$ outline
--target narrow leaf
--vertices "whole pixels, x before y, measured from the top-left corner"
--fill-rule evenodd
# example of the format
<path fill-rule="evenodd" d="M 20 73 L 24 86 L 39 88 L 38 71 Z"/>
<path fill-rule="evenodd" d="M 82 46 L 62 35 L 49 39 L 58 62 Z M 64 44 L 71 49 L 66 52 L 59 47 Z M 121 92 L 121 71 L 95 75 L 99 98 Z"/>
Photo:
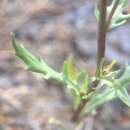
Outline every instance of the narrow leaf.
<path fill-rule="evenodd" d="M 91 112 L 104 103 L 111 100 L 115 98 L 115 93 L 112 88 L 110 88 L 106 86 L 107 87 L 103 86 L 105 87 L 103 91 L 102 89 L 104 88 L 100 88 L 99 90 L 95 90 L 95 91 L 91 97 L 90 96 L 90 100 L 89 100 L 81 114 L 81 116 L 84 114 L 86 114 L 90 112 Z M 102 91 L 104 92 L 101 92 Z"/>
<path fill-rule="evenodd" d="M 128 106 L 130 107 L 130 97 L 125 87 L 121 87 L 120 89 L 117 89 L 116 93 L 120 100 Z"/>
<path fill-rule="evenodd" d="M 67 75 L 70 80 L 76 80 L 78 72 L 77 71 L 76 66 L 75 68 L 74 63 L 72 59 L 72 56 L 67 57 L 69 58 L 64 62 L 63 68 L 63 72 Z"/>
<path fill-rule="evenodd" d="M 89 89 L 89 78 L 87 74 L 83 81 L 81 87 L 80 91 L 83 93 L 87 93 Z"/>
<path fill-rule="evenodd" d="M 57 72 L 52 69 L 40 58 L 38 58 L 30 53 L 22 44 L 17 41 L 14 34 L 10 35 L 12 36 L 12 43 L 15 50 L 17 56 L 26 64 L 26 68 L 31 71 L 39 73 L 41 73 L 45 76 L 43 77 L 47 79 L 49 78 L 53 78 L 61 81 L 62 79 L 61 74 Z"/>

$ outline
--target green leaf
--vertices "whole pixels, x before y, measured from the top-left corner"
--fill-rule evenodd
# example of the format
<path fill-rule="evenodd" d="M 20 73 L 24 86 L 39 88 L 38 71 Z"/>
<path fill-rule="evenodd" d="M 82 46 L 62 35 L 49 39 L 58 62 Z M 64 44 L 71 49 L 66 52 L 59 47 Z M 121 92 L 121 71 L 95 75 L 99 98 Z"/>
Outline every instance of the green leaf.
<path fill-rule="evenodd" d="M 75 111 L 78 107 L 81 101 L 81 99 L 80 95 L 78 96 L 76 96 L 74 100 L 74 109 Z"/>
<path fill-rule="evenodd" d="M 110 72 L 113 68 L 113 66 L 118 62 L 116 60 L 112 60 L 112 61 L 107 67 L 109 71 Z"/>
<path fill-rule="evenodd" d="M 104 103 L 106 103 L 106 102 L 111 100 L 115 98 L 115 93 L 112 88 L 105 86 L 103 87 L 102 87 L 94 91 L 92 95 L 89 99 L 89 100 L 86 105 L 81 114 L 81 116 L 90 112 L 91 112 Z"/>
<path fill-rule="evenodd" d="M 122 101 L 127 105 L 130 106 L 130 97 L 126 89 L 126 87 L 129 83 L 130 85 L 130 66 L 128 65 L 124 65 L 126 66 L 120 67 L 122 68 L 116 71 L 111 72 L 105 77 L 91 77 L 91 79 L 98 79 L 99 81 L 99 82 L 96 88 L 91 95 L 88 96 L 87 93 L 83 98 L 88 100 L 88 101 L 84 109 L 81 114 L 81 117 L 84 114 L 88 113 L 92 111 L 104 103 L 111 100 L 115 98 L 119 98 Z M 113 67 L 113 64 L 112 65 Z M 110 67 L 111 69 L 111 66 Z"/>
<path fill-rule="evenodd" d="M 120 67 L 122 68 L 116 72 L 118 73 L 114 72 L 116 73 L 115 76 L 115 82 L 117 82 L 117 83 L 121 85 L 119 86 L 125 86 L 129 84 L 130 84 L 130 66 L 126 65 L 122 66 L 124 67 Z"/>
<path fill-rule="evenodd" d="M 63 71 L 66 76 L 71 80 L 76 80 L 78 73 L 76 67 L 75 68 L 74 63 L 72 59 L 72 56 L 69 56 L 65 62 L 64 61 L 63 67 Z"/>
<path fill-rule="evenodd" d="M 57 80 L 66 84 L 66 86 L 70 91 L 72 93 L 75 95 L 79 95 L 79 91 L 78 88 L 79 88 L 78 84 L 74 81 L 76 78 L 76 71 L 73 65 L 71 57 L 65 62 L 64 67 L 64 72 L 58 73 L 60 72 L 57 72 L 47 65 L 42 59 L 37 57 L 32 54 L 21 44 L 15 39 L 15 35 L 13 33 L 12 35 L 12 41 L 13 47 L 15 50 L 16 54 L 25 64 L 27 69 L 31 71 L 43 74 L 44 78 L 47 79 L 52 79 Z"/>
<path fill-rule="evenodd" d="M 80 90 L 80 92 L 81 92 L 85 94 L 89 91 L 89 76 L 87 74 L 83 80 Z"/>
<path fill-rule="evenodd" d="M 33 55 L 29 52 L 27 51 L 29 50 L 25 49 L 23 45 L 17 41 L 14 34 L 10 35 L 12 36 L 12 41 L 13 47 L 15 50 L 16 54 L 26 65 L 26 69 L 27 69 L 34 72 L 41 73 L 44 75 L 44 78 L 49 79 L 49 78 L 58 79 L 56 80 L 62 81 L 62 78 L 61 73 L 59 73 L 50 68 L 42 59 L 37 57 Z"/>
<path fill-rule="evenodd" d="M 83 80 L 86 76 L 86 72 L 84 71 L 82 71 L 77 74 L 77 79 L 76 79 L 78 83 L 82 83 Z"/>
<path fill-rule="evenodd" d="M 130 97 L 125 87 L 121 87 L 121 88 L 116 90 L 116 93 L 120 100 L 128 106 L 130 107 Z"/>
<path fill-rule="evenodd" d="M 120 0 L 119 5 L 123 7 L 126 5 L 126 0 Z"/>
<path fill-rule="evenodd" d="M 121 25 L 122 25 L 127 22 L 128 19 L 130 19 L 130 14 L 123 14 L 123 9 L 126 4 L 126 0 L 120 0 L 118 6 L 115 11 L 113 16 L 111 20 L 111 22 L 109 26 L 110 29 L 113 28 L 117 27 Z M 109 16 L 116 1 L 117 0 L 113 0 L 112 4 L 111 5 L 107 7 L 107 16 Z M 95 15 L 97 19 L 98 20 L 99 20 L 100 14 L 100 12 L 97 5 L 96 4 L 95 11 Z"/>
<path fill-rule="evenodd" d="M 76 83 L 75 85 L 72 81 L 68 80 L 64 80 L 64 82 L 65 82 L 68 89 L 73 96 L 75 96 L 75 97 L 80 95 L 79 90 Z"/>

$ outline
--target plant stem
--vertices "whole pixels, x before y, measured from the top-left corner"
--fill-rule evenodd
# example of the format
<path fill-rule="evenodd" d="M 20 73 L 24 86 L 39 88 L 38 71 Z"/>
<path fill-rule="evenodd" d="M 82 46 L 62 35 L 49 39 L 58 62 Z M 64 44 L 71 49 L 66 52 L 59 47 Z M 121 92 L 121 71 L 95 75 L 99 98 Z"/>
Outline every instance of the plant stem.
<path fill-rule="evenodd" d="M 83 109 L 85 106 L 87 102 L 87 100 L 82 100 L 80 104 L 74 113 L 74 115 L 72 117 L 72 121 L 77 122 L 79 119 L 80 113 Z"/>
<path fill-rule="evenodd" d="M 101 63 L 105 56 L 105 47 L 106 33 L 106 7 L 107 3 L 106 0 L 100 0 L 100 4 L 99 2 L 100 6 L 99 4 L 100 10 L 100 16 L 99 23 L 98 38 L 98 46 L 96 47 L 98 47 L 97 62 L 96 76 L 99 76 L 100 74 L 100 69 L 103 69 L 99 67 L 101 67 Z"/>
<path fill-rule="evenodd" d="M 100 0 L 100 4 L 99 2 L 100 8 L 100 17 L 99 24 L 98 39 L 98 54 L 97 67 L 96 76 L 100 75 L 100 65 L 102 60 L 105 56 L 105 47 L 106 31 L 106 8 L 107 4 L 106 0 Z M 73 121 L 77 122 L 79 119 L 81 111 L 83 110 L 86 105 L 88 101 L 89 100 L 82 100 L 77 109 L 74 113 L 74 114 L 72 118 Z M 97 85 L 97 83 L 92 83 L 95 85 L 92 87 L 96 87 Z M 90 86 L 90 91 L 88 92 L 92 92 L 93 90 L 93 88 L 92 90 Z"/>
<path fill-rule="evenodd" d="M 110 13 L 108 17 L 108 19 L 106 23 L 106 31 L 108 29 L 111 22 L 113 16 L 117 8 L 120 1 L 118 0 L 116 0 Z"/>

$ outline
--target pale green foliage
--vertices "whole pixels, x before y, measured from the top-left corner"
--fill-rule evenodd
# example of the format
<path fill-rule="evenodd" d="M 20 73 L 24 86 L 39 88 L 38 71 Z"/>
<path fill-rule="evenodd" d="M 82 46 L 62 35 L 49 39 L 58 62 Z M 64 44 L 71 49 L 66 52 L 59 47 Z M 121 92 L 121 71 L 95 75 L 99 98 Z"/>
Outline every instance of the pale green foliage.
<path fill-rule="evenodd" d="M 123 9 L 126 4 L 126 0 L 118 0 L 120 1 L 118 7 L 117 7 L 115 12 L 111 20 L 111 22 L 109 26 L 110 29 L 113 28 L 117 27 L 127 22 L 128 19 L 130 19 L 130 14 L 123 14 Z M 116 0 L 113 0 L 112 4 L 111 5 L 107 7 L 107 16 L 109 16 L 112 9 Z M 96 4 L 95 11 L 95 15 L 97 19 L 98 20 L 99 20 L 100 14 L 100 12 Z"/>
<path fill-rule="evenodd" d="M 92 94 L 89 101 L 88 102 L 82 113 L 86 113 L 91 112 L 91 111 L 99 106 L 104 103 L 113 99 L 118 98 L 124 103 L 128 106 L 130 107 L 130 97 L 128 93 L 126 88 L 129 83 L 130 85 L 130 66 L 126 65 L 119 70 L 110 72 L 109 74 L 103 77 L 99 78 L 95 77 L 94 81 L 96 78 L 100 81 L 97 87 L 93 93 Z"/>
<path fill-rule="evenodd" d="M 23 60 L 26 65 L 26 69 L 30 71 L 31 71 L 43 74 L 44 78 L 47 79 L 53 79 L 57 80 L 61 82 L 64 82 L 69 90 L 75 95 L 80 95 L 80 90 L 80 86 L 84 86 L 83 87 L 81 90 L 84 93 L 86 93 L 87 89 L 88 86 L 86 86 L 88 81 L 88 76 L 85 75 L 88 75 L 83 72 L 82 73 L 78 72 L 73 63 L 72 58 L 73 57 L 70 57 L 64 62 L 63 67 L 63 71 L 59 73 L 60 72 L 57 72 L 53 69 L 48 66 L 42 59 L 33 55 L 25 49 L 23 45 L 18 42 L 15 38 L 14 34 L 12 34 L 12 43 L 15 50 L 16 54 L 19 58 Z"/>
<path fill-rule="evenodd" d="M 62 71 L 60 72 L 55 71 L 54 69 L 50 67 L 40 58 L 33 55 L 27 50 L 25 49 L 23 45 L 18 42 L 15 38 L 14 34 L 12 34 L 12 44 L 17 56 L 22 60 L 24 61 L 27 70 L 39 73 L 41 73 L 45 79 L 52 79 L 56 80 L 65 84 L 65 86 L 70 93 L 70 94 L 74 96 L 74 109 L 78 109 L 77 108 L 82 101 L 87 101 L 87 103 L 83 110 L 82 109 L 81 115 L 85 114 L 94 110 L 99 106 L 104 103 L 113 99 L 118 98 L 124 103 L 130 107 L 130 97 L 128 93 L 126 88 L 130 82 L 130 66 L 128 65 L 123 66 L 122 68 L 116 71 L 113 71 L 113 65 L 116 63 L 115 60 L 107 66 L 107 73 L 104 73 L 103 67 L 104 61 L 103 59 L 100 68 L 100 75 L 97 77 L 90 76 L 84 71 L 80 71 L 75 67 L 72 56 L 71 56 L 66 60 L 65 61 L 62 67 Z M 109 28 L 113 28 L 118 26 L 126 22 L 130 16 L 130 15 L 126 15 L 122 14 L 123 7 L 125 6 L 126 2 L 126 0 L 120 0 L 119 4 L 112 18 Z M 115 0 L 113 0 L 112 4 L 108 7 L 107 8 L 107 16 L 109 15 L 115 2 Z M 96 87 L 95 85 L 95 90 L 90 90 L 91 84 L 95 81 L 99 81 L 97 85 Z M 100 15 L 99 11 L 96 6 L 96 8 L 95 13 L 98 20 Z"/>
<path fill-rule="evenodd" d="M 130 97 L 126 89 L 127 86 L 130 82 L 130 66 L 127 65 L 121 68 L 120 70 L 116 71 L 111 71 L 106 75 L 103 74 L 99 77 L 89 77 L 87 73 L 83 71 L 79 72 L 78 71 L 74 65 L 73 61 L 71 56 L 64 62 L 62 72 L 57 72 L 51 68 L 41 59 L 35 56 L 30 53 L 24 48 L 22 44 L 20 44 L 15 38 L 13 34 L 12 36 L 12 43 L 15 50 L 17 56 L 23 60 L 26 65 L 26 68 L 31 71 L 43 74 L 44 78 L 47 79 L 54 79 L 65 84 L 67 88 L 70 92 L 75 98 L 74 99 L 75 107 L 74 105 L 75 110 L 79 104 L 82 100 L 88 100 L 88 102 L 86 106 L 82 112 L 82 114 L 90 112 L 95 109 L 102 104 L 113 99 L 118 97 L 120 99 L 127 105 L 130 106 Z M 89 83 L 95 80 L 99 80 L 99 81 L 98 85 L 95 90 L 90 93 L 88 93 L 89 89 Z M 113 62 L 107 67 L 112 68 Z"/>
<path fill-rule="evenodd" d="M 15 50 L 17 56 L 23 60 L 26 65 L 26 69 L 32 71 L 39 73 L 42 73 L 46 79 L 53 78 L 58 80 L 62 80 L 61 78 L 61 74 L 57 72 L 52 69 L 47 65 L 46 64 L 42 59 L 33 55 L 25 49 L 23 45 L 19 43 L 18 42 L 15 38 L 14 34 L 12 34 L 12 43 Z"/>

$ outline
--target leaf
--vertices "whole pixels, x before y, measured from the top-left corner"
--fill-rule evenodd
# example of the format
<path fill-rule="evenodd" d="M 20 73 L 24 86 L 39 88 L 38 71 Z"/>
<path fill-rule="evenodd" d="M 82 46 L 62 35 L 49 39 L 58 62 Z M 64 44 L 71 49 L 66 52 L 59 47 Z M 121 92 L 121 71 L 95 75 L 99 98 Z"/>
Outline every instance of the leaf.
<path fill-rule="evenodd" d="M 72 93 L 77 96 L 78 94 L 79 96 L 79 92 L 78 87 L 79 89 L 78 83 L 77 85 L 75 81 L 74 81 L 76 78 L 77 73 L 76 70 L 73 65 L 72 59 L 70 56 L 68 59 L 65 63 L 64 65 L 64 69 L 63 72 L 59 73 L 54 70 L 47 65 L 42 59 L 37 57 L 33 55 L 21 44 L 15 39 L 15 35 L 13 33 L 12 36 L 12 43 L 15 50 L 17 56 L 26 64 L 26 68 L 31 71 L 43 74 L 44 78 L 47 79 L 53 79 L 57 80 L 66 84 L 66 86 L 70 91 Z"/>
<path fill-rule="evenodd" d="M 126 4 L 126 0 L 119 0 L 119 2 L 118 6 L 115 11 L 111 20 L 111 22 L 109 26 L 110 29 L 117 27 L 121 25 L 122 25 L 127 22 L 128 19 L 130 19 L 130 14 L 123 14 L 123 9 Z M 107 7 L 107 16 L 109 16 L 116 1 L 117 0 L 113 0 L 112 4 L 111 5 Z M 100 12 L 97 5 L 96 4 L 95 11 L 95 15 L 97 19 L 98 20 L 99 20 L 100 14 Z"/>
<path fill-rule="evenodd" d="M 127 67 L 123 66 L 116 72 L 118 73 L 115 73 L 115 79 L 119 79 L 122 78 L 122 77 L 124 74 L 126 70 L 126 68 Z"/>
<path fill-rule="evenodd" d="M 91 112 L 104 103 L 111 100 L 115 98 L 115 93 L 112 88 L 110 88 L 106 86 L 104 86 L 104 91 L 103 89 L 103 88 L 102 88 L 95 90 L 90 98 L 90 99 L 83 110 L 81 114 L 81 116 L 90 112 Z"/>
<path fill-rule="evenodd" d="M 84 94 L 88 92 L 89 90 L 89 76 L 87 74 L 83 80 L 80 90 L 80 92 L 84 93 Z"/>
<path fill-rule="evenodd" d="M 116 60 L 112 60 L 112 61 L 108 66 L 107 64 L 107 68 L 109 72 L 112 71 L 112 70 L 114 66 L 117 62 Z"/>
<path fill-rule="evenodd" d="M 74 109 L 75 111 L 78 107 L 81 101 L 81 99 L 80 95 L 78 96 L 76 96 L 74 100 Z"/>
<path fill-rule="evenodd" d="M 86 72 L 84 71 L 82 71 L 77 74 L 77 79 L 76 79 L 78 83 L 82 83 L 82 82 L 86 76 Z"/>
<path fill-rule="evenodd" d="M 124 7 L 126 4 L 126 0 L 120 0 L 119 5 L 120 3 L 120 6 Z"/>
<path fill-rule="evenodd" d="M 85 71 L 82 71 L 78 73 L 77 80 L 76 80 L 80 87 L 79 88 L 81 93 L 85 93 L 84 94 L 88 92 L 88 90 L 89 78 L 88 73 L 87 75 Z"/>
<path fill-rule="evenodd" d="M 116 90 L 117 98 L 118 96 L 120 100 L 125 104 L 130 107 L 130 97 L 125 87 L 121 87 L 121 88 Z"/>
<path fill-rule="evenodd" d="M 81 94 L 82 92 L 83 94 L 87 93 L 88 89 L 88 75 L 85 75 L 87 74 L 83 71 L 82 71 L 78 73 L 78 72 L 75 66 L 74 65 L 72 58 L 72 56 L 69 56 L 67 60 L 64 62 L 63 66 L 63 70 L 64 80 L 67 81 L 67 85 L 68 83 L 67 88 L 69 88 L 71 90 L 73 95 L 74 95 L 74 91 L 76 96 L 77 94 L 77 96 Z"/>
<path fill-rule="evenodd" d="M 117 82 L 117 83 L 121 85 L 119 86 L 125 86 L 129 84 L 130 84 L 130 66 L 126 64 L 126 66 L 125 64 L 122 68 L 121 66 L 121 70 L 120 68 L 117 72 L 118 73 L 114 72 L 116 73 L 115 76 L 115 81 L 113 82 Z"/>
<path fill-rule="evenodd" d="M 130 97 L 126 89 L 126 87 L 129 83 L 130 85 L 130 66 L 128 65 L 124 65 L 126 66 L 120 67 L 122 68 L 116 71 L 110 72 L 107 77 L 103 77 L 101 78 L 95 77 L 100 81 L 94 92 L 89 96 L 89 100 L 88 100 L 87 104 L 81 114 L 82 115 L 90 112 L 97 108 L 99 106 L 106 102 L 111 100 L 115 98 L 119 98 L 122 101 L 127 105 L 130 106 Z M 84 99 L 88 99 L 88 95 L 86 95 L 85 94 Z"/>
<path fill-rule="evenodd" d="M 67 85 L 66 85 L 68 89 L 73 96 L 75 96 L 75 97 L 80 95 L 79 90 L 76 84 L 72 84 L 74 83 L 70 81 L 66 82 L 68 81 L 66 79 L 65 82 Z"/>
<path fill-rule="evenodd" d="M 78 73 L 76 67 L 75 68 L 74 63 L 72 59 L 72 56 L 69 56 L 67 60 L 64 62 L 63 67 L 63 71 L 66 76 L 71 80 L 76 80 Z"/>
<path fill-rule="evenodd" d="M 16 54 L 26 65 L 26 69 L 27 69 L 34 72 L 41 73 L 45 76 L 43 77 L 47 79 L 49 78 L 58 79 L 56 80 L 62 81 L 62 78 L 61 73 L 59 73 L 50 68 L 42 59 L 37 57 L 33 55 L 29 52 L 28 51 L 22 44 L 17 41 L 14 34 L 11 34 L 12 38 L 12 41 L 13 47 L 15 50 Z"/>

